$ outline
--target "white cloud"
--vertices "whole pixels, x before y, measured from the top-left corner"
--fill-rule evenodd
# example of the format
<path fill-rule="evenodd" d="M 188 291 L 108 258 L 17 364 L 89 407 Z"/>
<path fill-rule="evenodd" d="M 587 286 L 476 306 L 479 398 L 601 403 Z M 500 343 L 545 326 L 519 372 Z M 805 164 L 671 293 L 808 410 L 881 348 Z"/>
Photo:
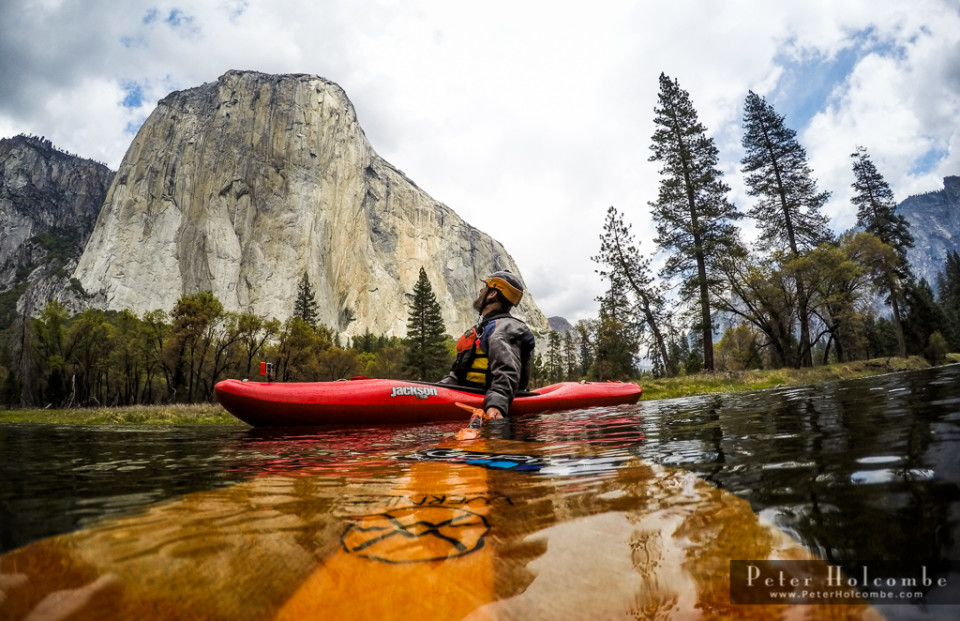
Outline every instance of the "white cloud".
<path fill-rule="evenodd" d="M 960 154 L 949 146 L 959 138 L 956 119 L 960 117 L 960 94 L 951 87 L 951 79 L 960 79 L 950 73 L 960 60 L 960 50 L 957 45 L 960 15 L 951 15 L 919 23 L 915 19 L 899 22 L 891 18 L 885 31 L 878 30 L 877 35 L 886 44 L 862 57 L 831 98 L 826 107 L 813 118 L 803 137 L 809 149 L 813 166 L 819 173 L 822 186 L 835 192 L 827 211 L 833 216 L 835 226 L 842 229 L 854 225 L 855 215 L 849 206 L 851 175 L 848 157 L 846 167 L 842 166 L 842 153 L 850 154 L 857 145 L 865 146 L 900 200 L 911 194 L 939 189 L 943 176 L 960 173 Z M 925 170 L 921 164 L 931 151 L 946 154 L 936 166 Z"/>
<path fill-rule="evenodd" d="M 748 89 L 767 95 L 801 137 L 821 186 L 835 194 L 828 210 L 839 228 L 853 223 L 849 204 L 850 152 L 864 144 L 898 195 L 938 189 L 941 176 L 960 173 L 960 133 L 956 130 L 960 93 L 960 14 L 954 0 L 875 0 L 772 2 L 764 0 L 689 0 L 663 4 L 611 1 L 598 3 L 490 1 L 479 5 L 436 0 L 401 3 L 387 2 L 261 0 L 188 3 L 131 1 L 120 3 L 40 2 L 2 3 L 0 13 L 0 132 L 44 134 L 62 148 L 118 166 L 132 137 L 128 133 L 166 93 L 212 81 L 229 69 L 317 74 L 343 85 L 374 148 L 430 194 L 506 245 L 522 269 L 529 289 L 547 314 L 582 319 L 596 312 L 594 298 L 604 290 L 589 256 L 595 255 L 606 209 L 612 204 L 628 215 L 645 254 L 654 252 L 647 204 L 657 194 L 657 167 L 647 160 L 660 72 L 665 72 L 689 92 L 703 122 L 715 137 L 734 200 L 745 210 L 749 204 L 739 173 L 741 107 Z M 121 105 L 132 82 L 143 90 L 141 108 Z M 943 155 L 930 170 L 917 171 L 917 162 L 931 153 Z"/>

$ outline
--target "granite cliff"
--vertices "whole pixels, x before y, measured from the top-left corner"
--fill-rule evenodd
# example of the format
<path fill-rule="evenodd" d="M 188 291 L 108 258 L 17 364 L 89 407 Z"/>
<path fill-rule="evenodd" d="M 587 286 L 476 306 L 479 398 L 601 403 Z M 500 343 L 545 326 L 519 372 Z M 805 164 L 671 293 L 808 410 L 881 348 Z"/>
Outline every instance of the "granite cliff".
<path fill-rule="evenodd" d="M 925 278 L 932 287 L 936 287 L 938 274 L 944 270 L 948 252 L 960 252 L 960 176 L 949 176 L 944 179 L 944 189 L 910 197 L 900 203 L 897 210 L 909 222 L 915 243 L 907 255 L 916 278 Z"/>
<path fill-rule="evenodd" d="M 41 308 L 49 299 L 57 296 L 68 300 L 71 289 L 69 278 L 93 229 L 114 173 L 104 165 L 60 151 L 46 139 L 26 136 L 0 140 L 0 264 L 0 296 L 4 297 L 2 322 L 5 326 L 12 318 L 15 304 L 20 312 Z"/>
<path fill-rule="evenodd" d="M 230 311 L 247 311 L 283 319 L 291 315 L 299 281 L 305 272 L 315 288 L 321 322 L 348 336 L 369 331 L 400 336 L 406 334 L 407 301 L 423 265 L 441 306 L 448 331 L 456 335 L 476 319 L 471 304 L 483 275 L 500 268 L 520 272 L 502 245 L 460 218 L 453 210 L 433 199 L 372 149 L 342 88 L 313 75 L 275 75 L 230 70 L 213 83 L 174 93 L 161 100 L 135 137 L 111 185 L 95 228 L 73 274 L 99 307 L 145 312 L 155 309 L 170 310 L 181 295 L 210 290 Z M 529 294 L 517 311 L 535 331 L 546 332 L 550 327 Z"/>

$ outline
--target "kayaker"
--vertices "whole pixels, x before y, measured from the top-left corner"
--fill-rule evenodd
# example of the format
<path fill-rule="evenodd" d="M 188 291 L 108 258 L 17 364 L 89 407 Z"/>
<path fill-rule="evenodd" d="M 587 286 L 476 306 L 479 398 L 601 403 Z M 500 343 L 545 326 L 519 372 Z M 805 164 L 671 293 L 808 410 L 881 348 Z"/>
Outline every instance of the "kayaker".
<path fill-rule="evenodd" d="M 524 289 L 519 277 L 504 269 L 493 273 L 483 280 L 483 286 L 473 305 L 479 314 L 478 323 L 466 331 L 457 344 L 458 354 L 450 372 L 440 382 L 485 390 L 484 410 L 486 419 L 498 419 L 509 413 L 510 406 L 517 392 L 526 389 L 529 379 L 535 343 L 533 334 L 524 322 L 510 314 L 510 310 L 521 301 Z"/>

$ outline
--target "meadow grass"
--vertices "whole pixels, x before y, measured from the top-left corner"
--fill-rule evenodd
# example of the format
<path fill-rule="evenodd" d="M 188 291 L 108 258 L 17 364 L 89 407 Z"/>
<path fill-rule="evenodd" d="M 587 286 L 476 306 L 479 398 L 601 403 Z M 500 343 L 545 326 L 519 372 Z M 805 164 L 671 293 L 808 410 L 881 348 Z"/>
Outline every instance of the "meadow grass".
<path fill-rule="evenodd" d="M 219 404 L 174 404 L 166 405 L 62 409 L 23 409 L 0 411 L 0 423 L 15 423 L 19 422 L 34 423 L 103 425 L 115 424 L 119 425 L 140 424 L 163 425 L 179 425 L 244 424 L 224 410 Z"/>
<path fill-rule="evenodd" d="M 768 389 L 782 386 L 815 385 L 831 381 L 869 376 L 914 369 L 928 368 L 930 364 L 922 358 L 916 356 L 907 358 L 886 358 L 818 366 L 812 368 L 792 369 L 751 370 L 705 373 L 669 378 L 654 379 L 646 378 L 640 382 L 643 387 L 643 400 L 667 399 L 706 394 Z"/>

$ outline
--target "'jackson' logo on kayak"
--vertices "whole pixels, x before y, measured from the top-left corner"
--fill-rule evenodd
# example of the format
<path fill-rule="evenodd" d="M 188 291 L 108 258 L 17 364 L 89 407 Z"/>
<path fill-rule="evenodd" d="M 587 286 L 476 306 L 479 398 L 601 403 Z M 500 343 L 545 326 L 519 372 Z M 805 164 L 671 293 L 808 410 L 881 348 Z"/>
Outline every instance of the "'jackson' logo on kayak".
<path fill-rule="evenodd" d="M 422 386 L 398 386 L 392 388 L 391 398 L 399 396 L 415 396 L 420 399 L 425 399 L 431 396 L 438 396 L 438 388 Z"/>

